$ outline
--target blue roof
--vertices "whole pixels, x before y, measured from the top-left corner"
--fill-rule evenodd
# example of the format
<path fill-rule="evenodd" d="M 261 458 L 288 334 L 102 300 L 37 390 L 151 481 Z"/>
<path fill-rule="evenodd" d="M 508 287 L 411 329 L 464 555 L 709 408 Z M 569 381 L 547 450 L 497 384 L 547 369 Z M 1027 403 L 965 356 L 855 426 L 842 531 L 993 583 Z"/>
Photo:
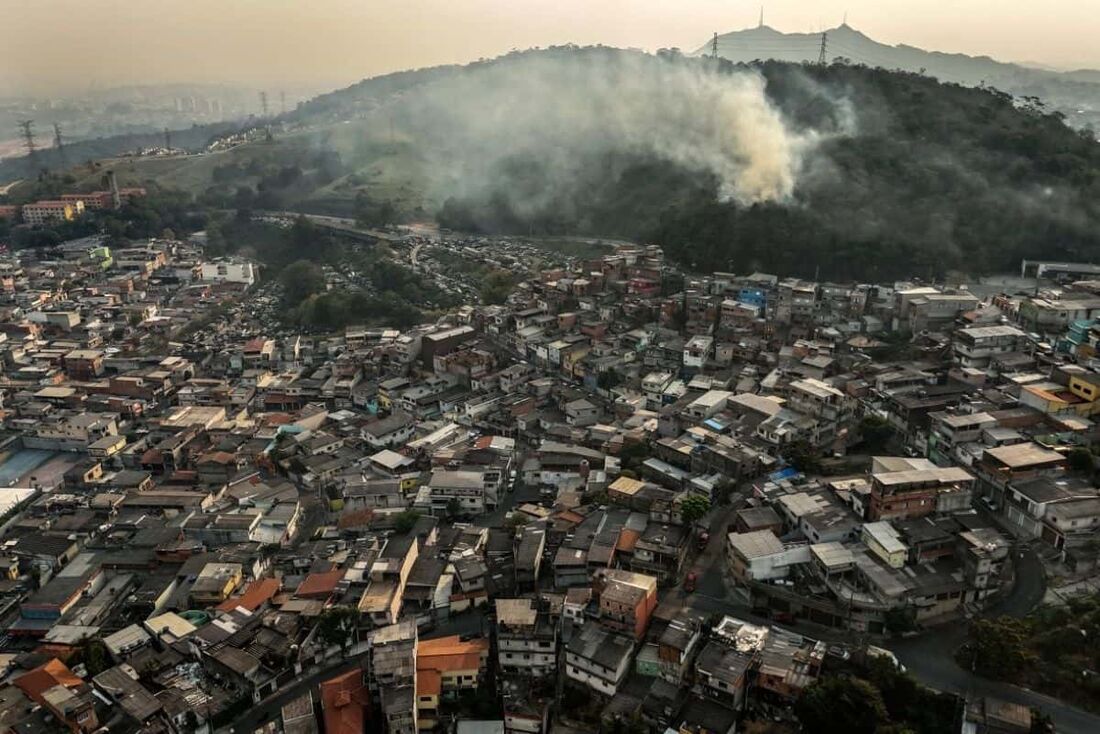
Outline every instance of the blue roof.
<path fill-rule="evenodd" d="M 786 479 L 793 478 L 801 473 L 793 467 L 786 467 L 773 473 L 768 476 L 769 480 L 777 482 Z"/>

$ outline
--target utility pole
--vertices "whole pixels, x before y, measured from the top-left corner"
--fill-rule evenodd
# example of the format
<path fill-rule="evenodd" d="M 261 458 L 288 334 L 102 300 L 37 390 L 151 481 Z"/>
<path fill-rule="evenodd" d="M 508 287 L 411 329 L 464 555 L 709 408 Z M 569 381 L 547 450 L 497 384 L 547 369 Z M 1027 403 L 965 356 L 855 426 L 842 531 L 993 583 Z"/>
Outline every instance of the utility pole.
<path fill-rule="evenodd" d="M 34 123 L 33 119 L 28 119 L 17 122 L 20 128 L 24 139 L 24 144 L 29 156 L 34 156 L 36 149 L 33 127 Z"/>
<path fill-rule="evenodd" d="M 827 31 L 822 33 L 818 64 L 824 66 L 827 62 Z"/>
<path fill-rule="evenodd" d="M 718 59 L 718 33 L 714 32 L 712 40 L 712 58 Z"/>

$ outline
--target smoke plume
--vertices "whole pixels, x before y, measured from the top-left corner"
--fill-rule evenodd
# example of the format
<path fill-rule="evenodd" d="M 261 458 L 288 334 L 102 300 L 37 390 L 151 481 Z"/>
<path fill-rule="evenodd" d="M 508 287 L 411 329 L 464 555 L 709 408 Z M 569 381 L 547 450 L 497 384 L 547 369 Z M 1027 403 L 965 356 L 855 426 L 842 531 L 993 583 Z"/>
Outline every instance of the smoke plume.
<path fill-rule="evenodd" d="M 429 166 L 439 187 L 436 196 L 477 194 L 493 188 L 502 162 L 519 158 L 539 162 L 540 190 L 523 192 L 525 198 L 552 197 L 596 157 L 615 152 L 654 157 L 715 177 L 722 198 L 746 203 L 787 199 L 795 189 L 801 158 L 816 136 L 792 131 L 766 97 L 763 78 L 747 69 L 722 73 L 704 61 L 605 49 L 556 49 L 552 52 L 520 54 L 466 68 L 457 74 L 419 88 L 390 103 L 386 115 L 422 151 L 430 151 Z M 520 209 L 544 204 L 538 200 L 514 202 Z"/>

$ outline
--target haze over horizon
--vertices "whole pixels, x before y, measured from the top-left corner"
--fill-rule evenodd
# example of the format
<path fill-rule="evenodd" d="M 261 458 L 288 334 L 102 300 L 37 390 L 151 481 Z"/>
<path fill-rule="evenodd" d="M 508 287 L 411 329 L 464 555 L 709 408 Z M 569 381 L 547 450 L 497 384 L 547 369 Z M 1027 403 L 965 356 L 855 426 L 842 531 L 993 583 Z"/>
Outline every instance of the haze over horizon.
<path fill-rule="evenodd" d="M 458 4 L 441 0 L 318 0 L 309 4 L 262 0 L 194 0 L 188 3 L 102 1 L 97 3 L 39 0 L 35 2 L 11 2 L 0 38 L 0 94 L 67 95 L 98 88 L 136 84 L 217 83 L 278 87 L 336 88 L 370 76 L 405 69 L 471 61 L 523 48 L 571 43 L 634 47 L 652 51 L 662 47 L 697 48 L 715 31 L 723 33 L 756 25 L 762 4 L 713 0 L 602 0 L 598 4 L 585 0 L 467 0 Z M 1100 17 L 1088 0 L 1051 0 L 1041 6 L 1020 0 L 962 0 L 947 5 L 940 0 L 775 0 L 764 3 L 766 25 L 787 32 L 815 31 L 840 25 L 847 12 L 848 23 L 878 41 L 1067 69 L 1100 67 L 1100 52 L 1094 41 L 1100 30 Z"/>

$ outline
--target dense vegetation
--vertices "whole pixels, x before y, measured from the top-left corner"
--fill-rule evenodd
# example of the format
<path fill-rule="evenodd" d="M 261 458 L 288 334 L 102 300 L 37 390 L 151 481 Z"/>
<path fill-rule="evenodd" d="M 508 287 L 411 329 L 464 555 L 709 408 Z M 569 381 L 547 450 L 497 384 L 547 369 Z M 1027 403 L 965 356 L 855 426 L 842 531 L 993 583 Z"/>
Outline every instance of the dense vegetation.
<path fill-rule="evenodd" d="M 208 232 L 208 252 L 213 255 L 240 254 L 255 258 L 265 266 L 268 277 L 277 278 L 283 287 L 286 320 L 304 327 L 325 330 L 341 328 L 350 324 L 382 324 L 406 327 L 424 320 L 423 308 L 456 306 L 456 299 L 413 271 L 393 261 L 381 250 L 354 244 L 319 229 L 301 216 L 288 229 L 252 220 L 247 211 L 240 211 L 235 216 L 212 222 Z M 355 272 L 363 280 L 350 287 L 327 289 L 324 267 L 337 267 L 345 272 Z"/>
<path fill-rule="evenodd" d="M 956 698 L 949 694 L 937 693 L 918 684 L 911 676 L 895 669 L 892 663 L 880 658 L 868 658 L 865 663 L 849 665 L 850 669 L 838 674 L 825 675 L 807 689 L 795 705 L 795 712 L 804 731 L 820 734 L 936 734 L 952 730 L 956 715 Z"/>
<path fill-rule="evenodd" d="M 401 130 L 416 118 L 417 98 L 446 98 L 448 84 L 457 78 L 489 85 L 490 71 L 522 66 L 534 56 L 551 65 L 571 61 L 598 64 L 637 52 L 567 47 L 514 54 L 464 67 L 445 67 L 380 77 L 320 98 L 285 116 L 288 124 L 310 126 L 310 134 L 242 147 L 245 152 L 198 160 L 204 173 L 189 180 L 173 172 L 196 196 L 170 195 L 135 175 L 153 194 L 133 212 L 97 215 L 37 232 L 0 223 L 0 236 L 18 247 L 45 245 L 98 230 L 129 239 L 157 234 L 166 227 L 182 233 L 202 226 L 211 209 L 293 209 L 354 216 L 362 225 L 374 227 L 424 215 L 421 203 L 435 211 L 441 225 L 463 232 L 620 237 L 661 244 L 672 258 L 696 270 L 761 270 L 808 277 L 879 280 L 917 275 L 939 277 L 954 269 L 976 273 L 1014 271 L 1023 257 L 1094 261 L 1100 257 L 1100 147 L 1088 133 L 1075 132 L 1035 100 L 1017 100 L 997 91 L 944 84 L 920 75 L 835 63 L 826 67 L 773 62 L 743 65 L 667 55 L 639 63 L 642 70 L 678 63 L 712 74 L 760 74 L 768 97 L 794 135 L 813 139 L 802 155 L 794 193 L 785 200 L 753 204 L 722 199 L 716 178 L 640 146 L 608 144 L 563 178 L 553 155 L 534 147 L 502 157 L 478 175 L 488 186 L 471 185 L 432 128 Z M 257 243 L 262 260 L 276 271 L 305 256 L 317 262 L 333 262 L 329 245 L 259 231 L 231 219 L 211 228 L 214 250 L 249 252 Z M 344 292 L 319 295 L 319 311 L 302 299 L 304 318 L 337 324 L 361 305 Z M 64 177 L 48 176 L 19 190 L 21 199 L 48 196 L 73 188 Z M 487 284 L 486 300 L 499 301 L 508 289 L 502 278 Z M 398 277 L 396 308 L 419 303 Z"/>
<path fill-rule="evenodd" d="M 957 657 L 961 665 L 987 677 L 1004 680 L 1052 695 L 1093 711 L 1100 709 L 1100 650 L 1094 642 L 1100 634 L 1100 594 L 1069 599 L 1065 605 L 1042 607 L 1025 619 L 1001 618 L 976 620 L 971 624 L 967 644 L 959 650 Z"/>
<path fill-rule="evenodd" d="M 0 217 L 0 242 L 6 242 L 16 249 L 31 247 L 50 247 L 67 240 L 102 233 L 109 236 L 111 244 L 123 244 L 127 241 L 160 236 L 167 230 L 182 234 L 202 229 L 208 221 L 207 215 L 196 208 L 190 196 L 182 192 L 162 190 L 154 186 L 148 190 L 147 196 L 125 204 L 120 210 L 87 211 L 83 216 L 72 221 L 55 222 L 45 227 L 33 227 L 13 224 Z M 37 180 L 29 192 L 31 199 L 54 198 L 70 189 L 66 176 L 44 175 Z"/>
<path fill-rule="evenodd" d="M 762 269 L 779 273 L 834 278 L 886 278 L 910 275 L 941 275 L 952 269 L 974 272 L 1015 270 L 1024 256 L 1092 261 L 1100 254 L 1100 147 L 1088 133 L 1075 132 L 1033 100 L 1023 104 L 998 91 L 941 84 L 924 76 L 839 64 L 823 67 L 765 62 L 754 66 L 767 82 L 767 95 L 795 130 L 820 132 L 820 141 L 805 157 L 795 193 L 790 201 L 749 205 L 720 200 L 714 178 L 635 151 L 617 150 L 595 159 L 564 189 L 536 210 L 514 204 L 526 191 L 538 191 L 550 163 L 530 156 L 508 158 L 495 173 L 497 187 L 485 195 L 450 198 L 438 213 L 441 225 L 467 231 L 622 236 L 660 243 L 672 257 L 699 269 Z M 721 73 L 735 73 L 743 68 L 724 62 Z"/>

